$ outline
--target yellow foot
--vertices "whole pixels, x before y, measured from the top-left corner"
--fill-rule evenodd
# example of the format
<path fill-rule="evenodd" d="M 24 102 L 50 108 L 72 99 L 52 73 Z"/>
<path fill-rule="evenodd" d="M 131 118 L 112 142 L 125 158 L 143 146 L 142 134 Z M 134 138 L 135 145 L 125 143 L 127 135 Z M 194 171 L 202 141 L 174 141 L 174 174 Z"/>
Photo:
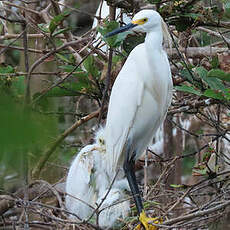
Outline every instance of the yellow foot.
<path fill-rule="evenodd" d="M 156 229 L 158 228 L 150 223 L 160 224 L 162 221 L 158 218 L 148 218 L 143 210 L 140 215 L 139 220 L 141 223 L 142 224 L 138 224 L 135 228 L 134 230 L 141 230 L 141 225 L 143 225 L 145 230 L 158 230 Z"/>

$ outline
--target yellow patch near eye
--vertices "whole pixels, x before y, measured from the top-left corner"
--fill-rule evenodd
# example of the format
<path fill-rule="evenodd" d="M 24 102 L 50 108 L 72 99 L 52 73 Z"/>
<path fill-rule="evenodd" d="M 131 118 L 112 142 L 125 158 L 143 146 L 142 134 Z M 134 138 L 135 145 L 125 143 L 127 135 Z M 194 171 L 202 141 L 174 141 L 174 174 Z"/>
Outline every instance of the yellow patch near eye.
<path fill-rule="evenodd" d="M 133 20 L 132 23 L 135 24 L 141 25 L 145 24 L 148 20 L 148 18 L 142 18 L 144 19 Z"/>

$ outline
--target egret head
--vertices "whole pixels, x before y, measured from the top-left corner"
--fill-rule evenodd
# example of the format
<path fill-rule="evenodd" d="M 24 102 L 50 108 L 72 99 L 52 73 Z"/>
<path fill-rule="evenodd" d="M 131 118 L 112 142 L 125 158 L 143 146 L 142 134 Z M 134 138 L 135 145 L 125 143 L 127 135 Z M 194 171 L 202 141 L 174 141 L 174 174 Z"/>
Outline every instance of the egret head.
<path fill-rule="evenodd" d="M 131 22 L 125 26 L 119 28 L 107 34 L 106 37 L 109 37 L 119 33 L 131 30 L 131 31 L 142 32 L 148 32 L 152 31 L 160 26 L 161 26 L 162 19 L 159 13 L 153 10 L 149 10 L 147 9 L 139 12 L 134 16 Z"/>

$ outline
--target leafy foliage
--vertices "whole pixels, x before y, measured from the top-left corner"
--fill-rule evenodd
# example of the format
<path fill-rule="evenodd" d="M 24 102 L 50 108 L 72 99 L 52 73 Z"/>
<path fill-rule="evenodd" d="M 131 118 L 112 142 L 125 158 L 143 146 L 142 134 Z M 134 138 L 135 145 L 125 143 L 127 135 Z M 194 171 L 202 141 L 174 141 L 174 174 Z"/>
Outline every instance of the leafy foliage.
<path fill-rule="evenodd" d="M 70 15 L 70 11 L 67 10 L 61 13 L 62 14 L 57 15 L 50 21 L 49 26 L 49 31 L 51 35 L 52 35 L 57 28 L 62 22 L 66 17 Z M 69 28 L 64 28 L 66 29 L 59 30 L 58 33 L 56 31 L 56 35 L 62 33 L 64 33 L 62 32 L 66 30 Z"/>
<path fill-rule="evenodd" d="M 200 66 L 195 68 L 194 67 L 194 71 L 204 83 L 206 85 L 204 89 L 198 87 L 197 83 L 196 86 L 192 85 L 187 85 L 177 86 L 175 87 L 177 90 L 185 92 L 194 94 L 199 96 L 203 96 L 220 100 L 224 100 L 228 101 L 230 97 L 230 90 L 227 85 L 225 87 L 224 81 L 230 82 L 230 75 L 219 69 L 213 69 L 209 71 L 204 68 L 204 67 Z M 185 75 L 182 75 L 188 79 L 190 83 L 191 83 L 193 79 L 192 78 L 190 72 L 189 73 L 187 69 L 185 69 L 180 73 Z"/>

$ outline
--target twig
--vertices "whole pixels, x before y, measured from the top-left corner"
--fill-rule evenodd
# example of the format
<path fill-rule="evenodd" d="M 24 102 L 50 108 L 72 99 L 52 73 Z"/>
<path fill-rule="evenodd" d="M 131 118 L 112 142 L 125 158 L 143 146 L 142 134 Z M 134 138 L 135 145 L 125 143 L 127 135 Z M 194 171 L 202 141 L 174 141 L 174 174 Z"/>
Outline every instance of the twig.
<path fill-rule="evenodd" d="M 15 46 L 11 46 L 9 45 L 13 43 L 17 40 L 15 40 L 13 41 L 9 44 L 8 45 L 0 44 L 0 47 L 3 48 L 5 48 L 0 51 L 0 54 L 4 52 L 8 49 L 12 49 L 22 51 L 24 51 L 24 48 L 22 47 Z M 27 51 L 29 52 L 42 54 L 44 53 L 43 51 L 29 48 L 28 49 Z"/>
<path fill-rule="evenodd" d="M 18 5 L 15 4 L 8 1 L 1 1 L 5 3 L 4 4 L 15 7 L 17 8 L 25 11 L 28 12 L 38 15 L 40 15 L 40 12 L 33 10 L 29 8 Z"/>
<path fill-rule="evenodd" d="M 24 54 L 24 58 L 25 70 L 28 74 L 29 70 L 29 65 L 28 48 L 27 31 L 27 25 L 25 21 L 22 25 L 23 31 L 23 40 Z M 30 83 L 28 77 L 26 77 L 26 82 L 25 99 L 25 105 L 29 105 L 30 103 Z"/>
<path fill-rule="evenodd" d="M 0 73 L 0 76 L 5 76 L 5 77 L 9 76 L 12 77 L 25 76 L 29 74 L 26 72 L 16 72 L 14 73 Z M 57 75 L 66 74 L 66 72 L 61 73 L 59 72 L 34 72 L 30 74 L 33 75 Z"/>
<path fill-rule="evenodd" d="M 0 36 L 0 40 L 5 40 L 17 38 L 19 34 L 15 33 L 16 34 L 8 33 Z M 35 33 L 31 34 L 27 34 L 28 38 L 43 38 L 49 35 L 48 33 Z M 56 38 L 60 38 L 62 39 L 65 37 L 62 35 L 57 35 Z"/>
<path fill-rule="evenodd" d="M 28 49 L 27 30 L 27 26 L 26 22 L 25 22 L 21 24 L 21 25 L 23 32 L 23 39 L 24 55 L 24 59 L 25 71 L 28 72 L 29 70 L 29 64 Z M 28 188 L 27 190 L 29 172 L 28 167 L 28 155 L 27 153 L 23 155 L 23 170 L 25 185 L 26 185 L 25 187 L 24 194 L 25 192 L 24 199 L 26 201 L 30 200 L 29 199 Z M 25 106 L 27 106 L 30 102 L 30 89 L 26 87 L 28 83 L 26 78 L 26 82 L 25 99 Z M 29 219 L 27 211 L 28 211 L 26 205 L 25 207 L 25 217 L 26 219 L 24 227 L 25 229 L 29 229 L 29 224 L 28 226 Z M 26 107 L 25 108 L 26 110 Z"/>
<path fill-rule="evenodd" d="M 202 31 L 208 33 L 210 35 L 212 35 L 216 37 L 221 38 L 229 44 L 230 44 L 230 39 L 229 39 L 225 37 L 221 34 L 213 30 L 208 29 L 203 27 L 197 27 L 196 30 Z"/>
<path fill-rule="evenodd" d="M 176 162 L 175 161 L 179 159 L 179 157 L 177 156 L 175 157 L 168 163 L 163 171 L 159 177 L 157 181 L 151 189 L 146 196 L 147 198 L 151 195 L 149 194 L 152 194 L 155 189 L 163 178 L 168 172 L 170 170 L 171 166 L 172 165 Z"/>
<path fill-rule="evenodd" d="M 214 47 L 207 46 L 205 47 L 196 47 L 180 48 L 180 53 L 185 53 L 187 57 L 192 58 L 201 58 L 206 57 L 215 56 L 219 53 L 221 53 L 229 51 L 229 49 L 228 48 L 224 48 Z M 171 59 L 180 59 L 181 57 L 177 50 L 174 48 L 172 48 L 171 51 L 168 49 L 167 50 L 168 55 L 170 58 Z"/>
<path fill-rule="evenodd" d="M 193 219 L 197 217 L 202 217 L 202 216 L 210 214 L 218 211 L 225 208 L 230 205 L 230 201 L 227 201 L 223 203 L 207 210 L 202 211 L 198 211 L 194 213 L 180 217 L 175 218 L 164 222 L 164 225 L 170 225 L 183 221 L 185 221 Z"/>

